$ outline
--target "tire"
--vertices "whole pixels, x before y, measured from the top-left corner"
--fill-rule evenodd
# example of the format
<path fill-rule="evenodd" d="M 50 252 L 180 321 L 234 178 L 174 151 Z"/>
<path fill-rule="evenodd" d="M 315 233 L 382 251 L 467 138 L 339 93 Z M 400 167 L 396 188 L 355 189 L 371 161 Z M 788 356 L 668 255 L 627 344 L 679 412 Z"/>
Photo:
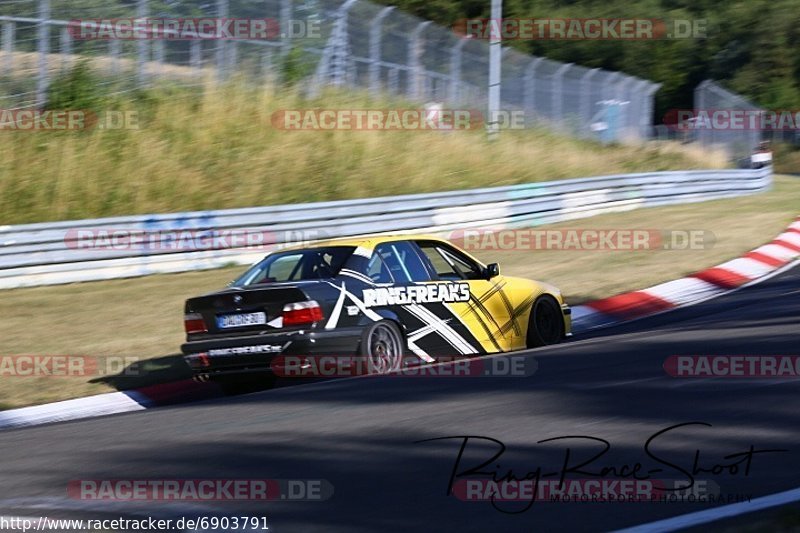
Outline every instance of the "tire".
<path fill-rule="evenodd" d="M 383 320 L 374 323 L 365 329 L 362 335 L 359 352 L 367 361 L 367 369 L 370 374 L 384 374 L 402 368 L 405 345 L 403 337 L 398 327 L 393 321 Z"/>
<path fill-rule="evenodd" d="M 560 343 L 564 335 L 564 323 L 561 308 L 553 297 L 545 295 L 538 298 L 533 304 L 529 320 L 527 335 L 527 344 L 528 348 L 532 348 Z"/>

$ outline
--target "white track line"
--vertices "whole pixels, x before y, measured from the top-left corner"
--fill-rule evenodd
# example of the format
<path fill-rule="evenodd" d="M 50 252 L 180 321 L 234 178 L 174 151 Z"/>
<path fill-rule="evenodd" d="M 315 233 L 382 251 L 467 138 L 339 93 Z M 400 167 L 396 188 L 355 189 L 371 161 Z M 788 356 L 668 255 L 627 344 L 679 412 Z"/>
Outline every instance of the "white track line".
<path fill-rule="evenodd" d="M 615 533 L 646 533 L 674 531 L 712 522 L 794 502 L 800 501 L 800 488 L 795 488 L 787 491 L 766 496 L 746 502 L 741 502 L 678 516 L 671 518 L 648 523 L 616 531 Z"/>

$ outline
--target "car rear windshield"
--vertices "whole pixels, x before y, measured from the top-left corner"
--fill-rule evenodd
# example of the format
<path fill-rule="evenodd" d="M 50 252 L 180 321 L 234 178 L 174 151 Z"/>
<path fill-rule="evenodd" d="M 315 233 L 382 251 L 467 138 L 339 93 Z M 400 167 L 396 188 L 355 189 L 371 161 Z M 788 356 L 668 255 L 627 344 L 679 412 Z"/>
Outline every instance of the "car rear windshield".
<path fill-rule="evenodd" d="M 329 279 L 335 277 L 356 248 L 351 246 L 330 246 L 278 252 L 271 254 L 251 268 L 230 285 L 240 287 L 279 282 L 324 279 Z"/>

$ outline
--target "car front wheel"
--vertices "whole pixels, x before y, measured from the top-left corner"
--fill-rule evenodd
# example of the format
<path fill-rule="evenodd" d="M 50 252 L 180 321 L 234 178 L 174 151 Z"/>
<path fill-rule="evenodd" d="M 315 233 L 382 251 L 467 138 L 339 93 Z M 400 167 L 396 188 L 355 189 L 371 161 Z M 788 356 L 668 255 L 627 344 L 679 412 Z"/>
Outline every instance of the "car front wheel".
<path fill-rule="evenodd" d="M 540 297 L 534 302 L 529 321 L 527 336 L 527 346 L 531 348 L 559 343 L 564 335 L 564 322 L 561 309 L 555 299 L 550 296 L 545 295 Z"/>

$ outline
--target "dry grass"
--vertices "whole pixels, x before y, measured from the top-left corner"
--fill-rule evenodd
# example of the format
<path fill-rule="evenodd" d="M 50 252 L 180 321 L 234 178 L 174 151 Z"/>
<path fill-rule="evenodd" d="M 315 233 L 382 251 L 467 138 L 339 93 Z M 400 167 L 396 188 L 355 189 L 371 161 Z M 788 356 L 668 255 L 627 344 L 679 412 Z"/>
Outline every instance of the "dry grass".
<path fill-rule="evenodd" d="M 518 251 L 472 252 L 484 261 L 500 262 L 504 274 L 535 278 L 559 286 L 572 305 L 658 284 L 720 263 L 758 246 L 779 233 L 800 213 L 800 178 L 777 177 L 772 191 L 760 195 L 667 207 L 646 209 L 598 216 L 587 219 L 550 225 L 547 229 L 641 229 L 662 231 L 677 230 L 699 230 L 711 232 L 714 238 L 713 247 L 699 250 L 597 251 L 571 251 L 545 250 L 530 252 Z"/>
<path fill-rule="evenodd" d="M 529 277 L 554 283 L 563 290 L 568 301 L 573 304 L 647 286 L 713 265 L 753 248 L 776 235 L 798 214 L 797 207 L 800 203 L 800 178 L 777 178 L 775 190 L 760 195 L 679 206 L 647 209 L 600 216 L 549 227 L 573 228 L 700 229 L 713 232 L 717 238 L 714 248 L 689 251 L 605 252 L 476 252 L 485 261 L 499 261 L 504 274 Z M 1 355 L 28 354 L 81 354 L 95 356 L 131 356 L 144 359 L 176 353 L 182 340 L 182 306 L 185 298 L 222 287 L 243 269 L 238 267 L 211 271 L 69 285 L 3 291 L 0 301 L 0 323 Z M 4 376 L 0 381 L 0 408 L 26 405 L 108 391 L 108 385 L 87 383 L 87 378 L 13 378 Z M 169 360 L 156 360 L 153 365 L 170 365 Z"/>
<path fill-rule="evenodd" d="M 141 122 L 138 130 L 93 130 L 78 132 L 0 132 L 0 224 L 238 207 L 339 199 L 512 184 L 593 175 L 686 168 L 724 167 L 724 161 L 711 153 L 686 151 L 672 144 L 649 144 L 638 146 L 607 146 L 560 137 L 541 131 L 505 131 L 498 142 L 488 142 L 482 131 L 449 132 L 285 131 L 271 127 L 271 113 L 284 109 L 311 108 L 392 108 L 409 106 L 401 102 L 374 101 L 358 93 L 325 94 L 310 102 L 291 90 L 268 88 L 255 90 L 238 83 L 205 91 L 162 87 L 148 93 L 114 97 L 105 105 L 112 110 L 137 110 Z"/>

